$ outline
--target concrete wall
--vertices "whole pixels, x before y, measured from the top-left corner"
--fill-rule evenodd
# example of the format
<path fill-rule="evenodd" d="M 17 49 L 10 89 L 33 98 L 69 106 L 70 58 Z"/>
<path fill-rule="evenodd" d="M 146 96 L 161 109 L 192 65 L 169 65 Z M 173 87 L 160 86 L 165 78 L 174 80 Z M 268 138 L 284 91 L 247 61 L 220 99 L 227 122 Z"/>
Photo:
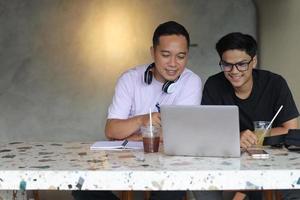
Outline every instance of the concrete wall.
<path fill-rule="evenodd" d="M 151 61 L 149 50 L 154 29 L 159 23 L 169 20 L 175 20 L 185 25 L 191 35 L 193 47 L 191 47 L 189 66 L 205 80 L 207 76 L 219 71 L 217 54 L 214 49 L 215 42 L 224 34 L 234 31 L 239 31 L 256 35 L 256 17 L 255 8 L 251 0 L 209 0 L 163 0 L 68 0 L 0 0 L 0 131 L 1 141 L 25 140 L 30 141 L 67 141 L 71 140 L 90 141 L 103 139 L 103 129 L 106 119 L 107 108 L 110 104 L 116 79 L 125 70 L 133 66 Z"/>
<path fill-rule="evenodd" d="M 260 62 L 261 68 L 269 70 L 282 75 L 288 82 L 294 96 L 298 109 L 300 108 L 300 81 L 299 77 L 300 73 L 300 59 L 299 61 L 300 43 L 300 0 L 257 0 L 256 2 L 258 9 L 258 29 L 260 53 Z"/>

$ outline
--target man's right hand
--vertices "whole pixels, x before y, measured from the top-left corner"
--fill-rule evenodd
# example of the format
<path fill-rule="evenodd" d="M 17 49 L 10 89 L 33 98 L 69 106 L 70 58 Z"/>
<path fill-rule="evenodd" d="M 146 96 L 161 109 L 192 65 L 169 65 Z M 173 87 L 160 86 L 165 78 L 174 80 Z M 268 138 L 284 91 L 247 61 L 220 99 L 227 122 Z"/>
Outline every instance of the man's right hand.
<path fill-rule="evenodd" d="M 160 113 L 158 112 L 154 112 L 151 114 L 152 120 L 152 125 L 157 127 L 161 127 L 161 122 Z M 146 126 L 150 124 L 150 118 L 149 114 L 146 114 L 141 116 L 142 124 L 144 126 Z"/>
<path fill-rule="evenodd" d="M 251 131 L 247 129 L 247 130 L 241 132 L 240 137 L 240 146 L 245 149 L 246 149 L 256 144 L 257 142 L 257 138 L 255 134 Z"/>

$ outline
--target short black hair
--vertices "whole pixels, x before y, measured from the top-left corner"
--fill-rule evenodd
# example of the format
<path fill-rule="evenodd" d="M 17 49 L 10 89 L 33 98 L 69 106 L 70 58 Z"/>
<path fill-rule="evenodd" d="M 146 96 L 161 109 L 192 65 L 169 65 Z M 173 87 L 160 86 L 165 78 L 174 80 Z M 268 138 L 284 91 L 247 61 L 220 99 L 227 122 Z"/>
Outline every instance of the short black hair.
<path fill-rule="evenodd" d="M 190 44 L 190 39 L 189 34 L 183 25 L 180 24 L 174 21 L 169 21 L 159 25 L 154 32 L 152 40 L 153 44 L 153 47 L 157 47 L 155 46 L 159 45 L 159 39 L 161 36 L 174 35 L 181 35 L 185 37 L 187 41 L 188 49 Z"/>
<path fill-rule="evenodd" d="M 253 58 L 257 53 L 257 43 L 256 41 L 251 35 L 245 34 L 238 32 L 232 32 L 234 33 L 230 33 L 224 36 L 218 41 L 216 45 L 216 49 L 221 59 L 223 54 L 223 53 L 228 50 L 239 50 L 244 51 L 250 56 Z"/>

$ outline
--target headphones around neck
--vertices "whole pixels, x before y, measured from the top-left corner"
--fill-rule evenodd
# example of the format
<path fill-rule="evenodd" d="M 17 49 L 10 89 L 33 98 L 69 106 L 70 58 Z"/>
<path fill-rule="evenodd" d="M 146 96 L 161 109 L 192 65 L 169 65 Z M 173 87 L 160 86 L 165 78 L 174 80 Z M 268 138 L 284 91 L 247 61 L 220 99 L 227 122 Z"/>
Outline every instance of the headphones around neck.
<path fill-rule="evenodd" d="M 153 73 L 151 69 L 155 67 L 155 63 L 153 63 L 149 65 L 146 70 L 144 74 L 144 82 L 149 85 L 152 83 L 153 75 Z M 176 80 L 172 81 L 167 81 L 163 84 L 162 89 L 163 92 L 170 94 L 174 92 L 175 90 L 175 85 L 176 81 L 180 78 L 178 77 Z"/>

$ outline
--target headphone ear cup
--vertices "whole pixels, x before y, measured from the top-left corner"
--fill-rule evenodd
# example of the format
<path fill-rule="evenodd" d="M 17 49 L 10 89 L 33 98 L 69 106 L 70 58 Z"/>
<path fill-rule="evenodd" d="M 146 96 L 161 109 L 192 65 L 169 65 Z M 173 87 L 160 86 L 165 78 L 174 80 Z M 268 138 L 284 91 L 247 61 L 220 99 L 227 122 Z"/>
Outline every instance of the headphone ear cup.
<path fill-rule="evenodd" d="M 153 63 L 149 65 L 146 70 L 144 74 L 144 82 L 149 85 L 150 84 L 151 84 L 153 76 L 153 74 L 151 70 L 154 66 L 154 63 Z"/>
<path fill-rule="evenodd" d="M 162 89 L 164 92 L 169 94 L 174 92 L 174 86 L 173 88 L 174 84 L 174 81 L 168 81 L 163 84 Z"/>
<path fill-rule="evenodd" d="M 153 75 L 152 76 L 152 71 L 148 70 L 145 71 L 144 79 L 145 83 L 149 85 L 151 84 Z"/>

